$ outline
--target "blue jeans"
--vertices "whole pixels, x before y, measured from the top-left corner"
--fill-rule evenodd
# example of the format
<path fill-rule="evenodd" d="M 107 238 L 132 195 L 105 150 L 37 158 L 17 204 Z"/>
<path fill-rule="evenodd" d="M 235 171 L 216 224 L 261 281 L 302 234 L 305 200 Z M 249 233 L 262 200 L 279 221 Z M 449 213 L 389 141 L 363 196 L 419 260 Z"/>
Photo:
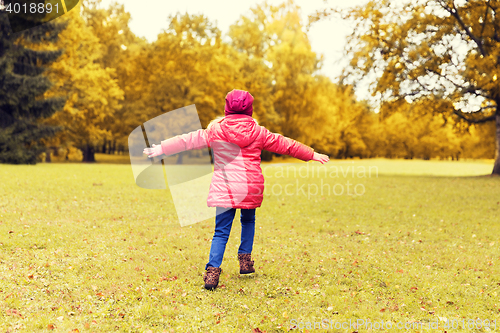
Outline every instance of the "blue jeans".
<path fill-rule="evenodd" d="M 222 262 L 226 246 L 228 240 L 235 215 L 236 209 L 232 208 L 226 211 L 222 208 L 216 207 L 215 230 L 210 249 L 209 261 L 206 265 L 205 270 L 210 266 L 215 267 L 221 267 Z M 256 209 L 241 209 L 241 215 L 240 219 L 241 223 L 241 242 L 237 253 L 250 253 L 252 252 L 255 229 L 255 213 Z"/>

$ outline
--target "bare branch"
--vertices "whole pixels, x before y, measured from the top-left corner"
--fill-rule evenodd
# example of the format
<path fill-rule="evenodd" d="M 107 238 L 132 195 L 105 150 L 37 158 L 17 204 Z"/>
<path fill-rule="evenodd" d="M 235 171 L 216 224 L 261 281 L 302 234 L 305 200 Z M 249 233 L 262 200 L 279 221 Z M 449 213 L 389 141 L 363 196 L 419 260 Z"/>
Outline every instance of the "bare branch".
<path fill-rule="evenodd" d="M 490 116 L 480 119 L 471 119 L 465 116 L 465 113 L 460 110 L 455 110 L 452 112 L 460 118 L 470 123 L 478 124 L 480 123 L 484 123 L 495 120 L 496 115 L 494 114 Z"/>
<path fill-rule="evenodd" d="M 494 8 L 492 5 L 491 1 L 488 1 L 487 4 L 487 6 L 491 8 L 491 9 L 495 15 L 495 17 L 497 13 L 496 10 L 498 8 Z"/>
<path fill-rule="evenodd" d="M 415 96 L 423 93 L 420 91 L 412 91 L 407 93 L 402 93 L 399 95 L 403 98 Z"/>
<path fill-rule="evenodd" d="M 482 38 L 484 33 L 485 28 L 487 21 L 488 14 L 489 10 L 489 2 L 491 1 L 487 0 L 485 8 L 486 7 L 484 15 L 483 15 L 484 17 L 482 26 L 481 35 L 480 37 Z"/>
<path fill-rule="evenodd" d="M 498 34 L 498 30 L 500 30 L 498 23 L 498 20 L 492 20 L 492 24 L 494 31 L 493 39 L 497 42 L 500 42 L 500 38 Z M 487 5 L 492 11 L 493 12 L 492 17 L 498 17 L 497 8 L 493 7 L 493 5 L 490 0 L 489 2 L 488 0 Z"/>
<path fill-rule="evenodd" d="M 442 78 L 443 78 L 454 85 L 457 89 L 461 90 L 463 94 L 469 93 L 479 97 L 490 98 L 490 96 L 484 95 L 480 93 L 481 89 L 471 85 L 469 87 L 465 87 L 456 83 L 447 76 L 439 73 L 431 69 L 425 68 L 424 66 L 424 69 L 428 72 L 430 72 Z"/>
<path fill-rule="evenodd" d="M 433 90 L 428 88 L 421 83 L 418 77 L 417 77 L 415 81 L 417 82 L 424 91 L 429 91 L 427 92 L 433 93 Z"/>
<path fill-rule="evenodd" d="M 469 37 L 470 38 L 476 43 L 480 52 L 483 56 L 487 56 L 487 52 L 484 49 L 481 40 L 480 40 L 471 32 L 469 27 L 466 26 L 461 17 L 456 6 L 455 5 L 454 1 L 452 1 L 452 8 L 449 7 L 441 1 L 439 1 L 439 2 L 443 8 L 444 9 L 450 13 L 456 19 L 458 23 Z"/>

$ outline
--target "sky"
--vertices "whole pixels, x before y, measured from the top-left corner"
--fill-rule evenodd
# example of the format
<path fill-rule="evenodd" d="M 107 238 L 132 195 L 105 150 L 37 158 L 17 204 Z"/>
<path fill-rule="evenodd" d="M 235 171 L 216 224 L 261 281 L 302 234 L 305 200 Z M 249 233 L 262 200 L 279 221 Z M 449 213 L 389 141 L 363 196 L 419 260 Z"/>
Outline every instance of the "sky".
<path fill-rule="evenodd" d="M 162 30 L 167 28 L 167 17 L 171 14 L 188 12 L 190 14 L 203 14 L 210 20 L 217 23 L 217 27 L 221 30 L 223 34 L 227 33 L 230 25 L 234 23 L 241 16 L 249 13 L 251 7 L 264 2 L 260 0 L 187 0 L 168 1 L 162 0 L 102 0 L 102 7 L 108 7 L 113 1 L 124 5 L 126 11 L 131 14 L 130 28 L 135 34 L 152 42 L 156 40 L 158 35 Z M 340 74 L 343 66 L 342 59 L 342 54 L 345 44 L 345 38 L 353 30 L 350 25 L 340 19 L 317 21 L 310 30 L 308 35 L 314 52 L 324 55 L 323 67 L 320 73 L 333 79 Z M 339 8 L 366 3 L 368 0 L 327 0 L 295 0 L 296 4 L 301 7 L 303 24 L 307 24 L 307 16 L 319 9 L 335 7 Z M 286 0 L 267 0 L 270 5 L 279 5 Z"/>

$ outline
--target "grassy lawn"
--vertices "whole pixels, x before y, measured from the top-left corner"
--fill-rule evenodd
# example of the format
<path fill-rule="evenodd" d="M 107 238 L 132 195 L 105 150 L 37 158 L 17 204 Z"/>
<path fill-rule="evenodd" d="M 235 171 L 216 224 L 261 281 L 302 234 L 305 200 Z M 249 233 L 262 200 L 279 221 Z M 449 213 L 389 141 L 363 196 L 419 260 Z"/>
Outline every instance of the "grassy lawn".
<path fill-rule="evenodd" d="M 202 276 L 207 261 L 214 224 L 213 219 L 181 228 L 168 190 L 144 190 L 135 185 L 130 166 L 125 164 L 39 164 L 35 166 L 0 165 L 0 298 L 0 331 L 15 331 L 101 332 L 108 331 L 144 332 L 266 332 L 287 331 L 294 323 L 307 330 L 307 322 L 327 321 L 332 324 L 360 320 L 376 322 L 413 323 L 415 331 L 426 331 L 417 325 L 439 321 L 440 328 L 456 319 L 455 326 L 469 325 L 469 329 L 444 329 L 448 331 L 484 331 L 468 320 L 497 320 L 496 327 L 500 330 L 500 252 L 499 248 L 500 178 L 484 176 L 491 172 L 492 161 L 476 162 L 359 160 L 355 161 L 332 161 L 322 170 L 317 163 L 263 165 L 267 178 L 264 204 L 257 211 L 257 227 L 253 254 L 257 271 L 253 276 L 240 276 L 238 270 L 239 223 L 234 223 L 223 264 L 219 288 L 213 292 L 204 290 Z M 348 330 L 334 328 L 328 331 L 356 331 L 353 326 Z"/>

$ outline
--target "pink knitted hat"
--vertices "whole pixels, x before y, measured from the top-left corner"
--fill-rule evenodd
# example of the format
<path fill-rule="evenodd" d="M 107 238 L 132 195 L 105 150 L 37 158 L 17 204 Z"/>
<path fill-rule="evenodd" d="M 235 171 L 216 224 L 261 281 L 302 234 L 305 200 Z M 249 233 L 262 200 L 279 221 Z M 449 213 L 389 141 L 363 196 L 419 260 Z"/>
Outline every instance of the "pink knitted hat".
<path fill-rule="evenodd" d="M 234 89 L 226 95 L 225 100 L 226 101 L 225 106 L 225 115 L 236 114 L 244 114 L 252 117 L 253 109 L 253 103 L 254 99 L 252 95 L 247 91 Z"/>

